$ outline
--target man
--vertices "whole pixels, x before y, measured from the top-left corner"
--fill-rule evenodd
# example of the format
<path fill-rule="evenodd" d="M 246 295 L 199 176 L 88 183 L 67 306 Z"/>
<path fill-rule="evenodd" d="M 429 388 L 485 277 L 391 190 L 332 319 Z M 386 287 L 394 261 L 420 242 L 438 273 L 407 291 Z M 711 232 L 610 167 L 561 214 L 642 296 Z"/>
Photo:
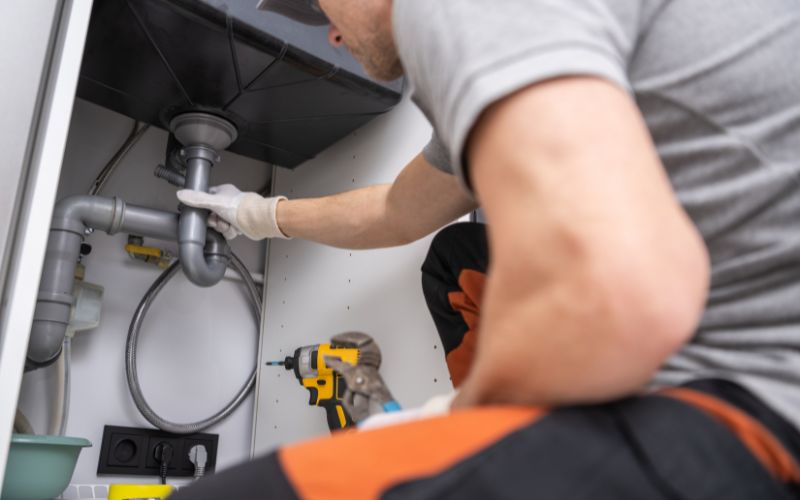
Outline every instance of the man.
<path fill-rule="evenodd" d="M 800 481 L 800 280 L 800 238 L 794 224 L 800 214 L 800 61 L 793 55 L 800 42 L 800 4 L 791 0 L 748 2 L 673 0 L 318 0 L 271 0 L 265 6 L 310 23 L 330 22 L 330 42 L 347 47 L 373 77 L 389 80 L 405 74 L 412 84 L 414 98 L 437 132 L 425 152 L 411 162 L 391 186 L 379 186 L 316 200 L 263 199 L 225 187 L 212 196 L 181 192 L 183 202 L 215 210 L 211 223 L 230 236 L 238 230 L 253 238 L 293 236 L 353 249 L 397 245 L 422 237 L 480 203 L 488 220 L 488 239 L 480 226 L 454 226 L 438 236 L 424 267 L 426 292 L 460 390 L 449 416 L 290 447 L 207 482 L 204 494 L 240 481 L 240 498 L 298 495 L 302 497 L 741 498 L 792 498 Z"/>

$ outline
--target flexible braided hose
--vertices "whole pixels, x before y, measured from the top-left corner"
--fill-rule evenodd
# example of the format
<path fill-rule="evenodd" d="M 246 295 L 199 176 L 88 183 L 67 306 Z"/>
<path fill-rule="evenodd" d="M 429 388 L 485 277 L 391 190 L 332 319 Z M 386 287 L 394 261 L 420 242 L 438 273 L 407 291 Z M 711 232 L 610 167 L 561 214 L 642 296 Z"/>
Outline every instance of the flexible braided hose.
<path fill-rule="evenodd" d="M 129 328 L 126 346 L 126 373 L 129 390 L 137 408 L 144 417 L 154 426 L 167 432 L 178 434 L 190 434 L 199 432 L 225 419 L 243 402 L 255 385 L 256 375 L 256 367 L 251 373 L 247 381 L 228 404 L 221 410 L 210 417 L 193 423 L 177 423 L 166 420 L 160 416 L 151 408 L 143 394 L 138 376 L 136 363 L 137 357 L 137 349 L 141 326 L 150 307 L 158 294 L 180 269 L 180 262 L 176 261 L 158 277 L 143 297 L 134 314 Z M 233 268 L 242 279 L 246 286 L 249 298 L 259 325 L 261 316 L 261 295 L 249 272 L 239 258 L 232 253 L 229 266 Z"/>

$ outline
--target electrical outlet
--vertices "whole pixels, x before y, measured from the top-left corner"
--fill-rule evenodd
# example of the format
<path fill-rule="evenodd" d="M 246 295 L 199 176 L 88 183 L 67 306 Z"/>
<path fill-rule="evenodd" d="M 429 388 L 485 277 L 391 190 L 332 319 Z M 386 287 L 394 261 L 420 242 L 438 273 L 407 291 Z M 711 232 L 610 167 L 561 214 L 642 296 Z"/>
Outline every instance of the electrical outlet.
<path fill-rule="evenodd" d="M 145 457 L 145 466 L 149 469 L 160 469 L 160 457 L 157 452 L 158 445 L 167 444 L 171 446 L 173 450 L 172 458 L 168 466 L 168 474 L 177 469 L 176 464 L 178 461 L 179 453 L 181 446 L 181 437 L 148 436 Z"/>
<path fill-rule="evenodd" d="M 194 470 L 194 466 L 189 458 L 189 453 L 192 447 L 199 445 L 203 445 L 207 451 L 206 471 L 212 463 L 212 454 L 211 450 L 214 450 L 214 463 L 216 456 L 216 450 L 217 442 L 214 440 L 202 438 L 189 437 L 183 440 L 183 448 L 184 452 L 178 457 L 176 457 L 176 462 L 179 466 L 181 471 L 189 471 L 193 476 Z"/>
<path fill-rule="evenodd" d="M 168 466 L 167 477 L 191 477 L 194 473 L 194 465 L 189 461 L 188 452 L 194 446 L 200 444 L 205 446 L 208 456 L 205 470 L 208 474 L 215 470 L 218 440 L 219 436 L 214 434 L 177 435 L 154 429 L 119 427 L 105 425 L 98 467 L 98 474 L 117 475 L 160 476 L 160 465 L 155 452 L 159 444 L 170 444 L 173 448 L 173 458 Z"/>

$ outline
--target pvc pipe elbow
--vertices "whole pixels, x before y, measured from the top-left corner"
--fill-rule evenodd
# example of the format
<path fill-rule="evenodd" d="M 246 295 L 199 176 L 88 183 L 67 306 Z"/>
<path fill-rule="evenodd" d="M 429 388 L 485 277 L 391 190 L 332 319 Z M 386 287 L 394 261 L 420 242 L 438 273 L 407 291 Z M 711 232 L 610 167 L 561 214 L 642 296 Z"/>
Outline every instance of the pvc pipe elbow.
<path fill-rule="evenodd" d="M 215 285 L 223 279 L 228 266 L 228 257 L 224 255 L 214 254 L 206 256 L 204 247 L 193 242 L 180 243 L 180 261 L 185 274 L 191 282 L 201 287 L 210 287 Z"/>
<path fill-rule="evenodd" d="M 51 229 L 69 231 L 83 236 L 84 230 L 88 227 L 112 234 L 118 230 L 121 224 L 125 208 L 125 203 L 117 198 L 111 199 L 92 196 L 79 195 L 66 198 L 58 202 L 54 208 Z"/>
<path fill-rule="evenodd" d="M 26 369 L 34 369 L 47 366 L 56 361 L 61 352 L 65 334 L 68 324 L 61 321 L 44 319 L 34 319 L 32 326 L 31 335 L 32 342 L 30 342 L 27 354 Z"/>
<path fill-rule="evenodd" d="M 215 232 L 207 229 L 205 211 L 193 208 L 184 207 L 179 224 L 179 257 L 185 274 L 191 282 L 201 287 L 210 287 L 215 285 L 223 279 L 227 268 L 229 257 L 229 247 L 222 236 Z"/>

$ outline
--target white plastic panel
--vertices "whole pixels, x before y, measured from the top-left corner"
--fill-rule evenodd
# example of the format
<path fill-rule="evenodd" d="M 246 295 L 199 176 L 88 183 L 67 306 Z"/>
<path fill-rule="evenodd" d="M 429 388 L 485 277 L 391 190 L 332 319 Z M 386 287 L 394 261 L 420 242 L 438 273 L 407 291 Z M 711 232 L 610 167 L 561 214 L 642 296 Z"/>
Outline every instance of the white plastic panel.
<path fill-rule="evenodd" d="M 41 86 L 46 83 L 48 58 L 53 45 L 52 34 L 62 7 L 51 1 L 35 0 L 0 2 L 0 19 L 13 19 L 15 22 L 7 22 L 0 31 L 0 86 L 3 90 L 0 97 L 0 149 L 3 153 L 3 160 L 0 164 L 0 178 L 4 180 L 0 185 L 0 287 L 4 283 L 7 261 L 10 257 L 11 240 L 14 235 L 14 220 L 18 211 L 18 190 L 23 187 L 25 174 L 27 170 L 31 143 L 30 138 L 38 124 L 41 101 Z"/>
<path fill-rule="evenodd" d="M 326 342 L 336 333 L 353 330 L 364 331 L 376 339 L 383 352 L 382 374 L 396 397 L 405 408 L 418 406 L 432 396 L 452 390 L 441 346 L 422 294 L 420 269 L 430 243 L 430 237 L 405 247 L 370 251 L 347 251 L 298 240 L 272 242 L 268 259 L 268 271 L 254 438 L 254 454 L 262 454 L 282 444 L 328 433 L 324 409 L 308 406 L 308 394 L 292 374 L 279 367 L 264 367 L 265 361 L 281 359 L 303 345 Z M 295 171 L 275 170 L 275 192 L 293 198 L 322 196 L 380 183 L 391 182 L 410 159 L 418 153 L 430 138 L 431 129 L 421 113 L 407 100 L 395 109 Z"/>
<path fill-rule="evenodd" d="M 8 6 L 4 3 L 3 13 L 20 14 L 19 18 L 4 20 L 6 24 L 18 21 L 23 26 L 34 19 L 31 14 L 41 13 L 42 30 L 47 31 L 53 43 L 51 58 L 45 61 L 46 78 L 41 81 L 42 103 L 33 118 L 36 123 L 21 136 L 13 134 L 21 140 L 27 139 L 30 157 L 25 159 L 27 174 L 24 197 L 18 216 L 16 236 L 10 249 L 9 269 L 0 308 L 0 472 L 5 470 L 8 450 L 23 367 L 34 310 L 51 215 L 64 151 L 83 49 L 92 5 L 92 0 L 56 2 L 60 10 L 54 27 L 50 25 L 52 6 L 41 2 L 32 2 L 24 7 L 16 4 Z M 33 51 L 31 65 L 42 61 Z M 42 33 L 33 27 L 34 38 Z M 3 112 L 10 113 L 17 109 L 13 108 Z"/>

